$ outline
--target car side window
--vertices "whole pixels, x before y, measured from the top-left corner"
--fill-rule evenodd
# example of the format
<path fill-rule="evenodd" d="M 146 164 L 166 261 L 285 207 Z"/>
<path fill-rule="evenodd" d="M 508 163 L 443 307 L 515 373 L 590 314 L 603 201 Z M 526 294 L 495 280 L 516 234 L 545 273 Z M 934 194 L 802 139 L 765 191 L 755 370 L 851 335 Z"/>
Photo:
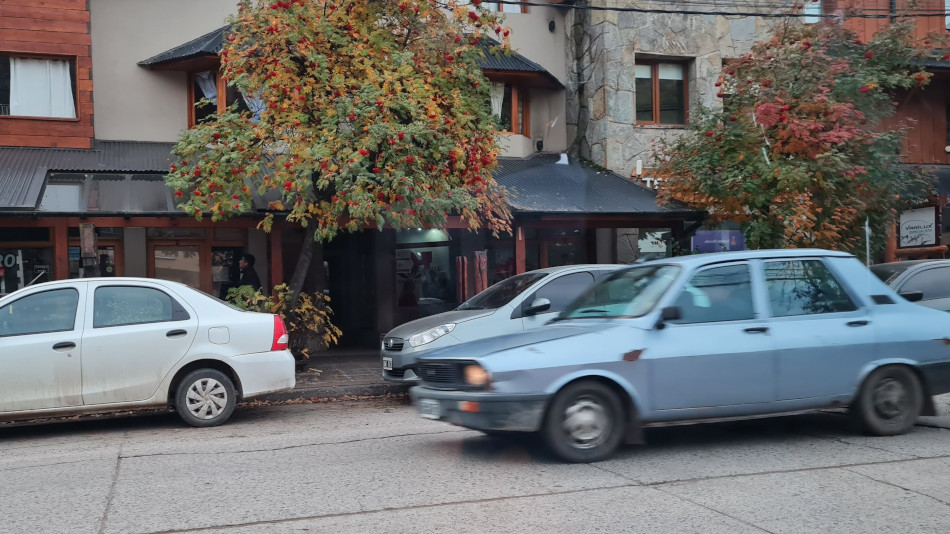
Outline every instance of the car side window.
<path fill-rule="evenodd" d="M 692 277 L 674 303 L 681 310 L 681 318 L 670 322 L 677 324 L 688 324 L 755 319 L 755 315 L 749 267 L 746 263 L 709 268 L 699 272 Z"/>
<path fill-rule="evenodd" d="M 901 286 L 900 292 L 912 292 L 921 291 L 923 294 L 923 300 L 930 300 L 950 297 L 950 268 L 944 267 L 939 268 L 930 268 L 913 275 Z"/>
<path fill-rule="evenodd" d="M 787 261 L 770 261 L 765 263 L 765 279 L 772 316 L 779 317 L 854 311 L 858 308 L 850 297 L 828 268 L 819 260 L 789 260 Z"/>
<path fill-rule="evenodd" d="M 98 328 L 171 321 L 187 320 L 189 316 L 179 303 L 162 291 L 152 288 L 128 286 L 105 286 L 95 289 L 93 316 L 93 327 Z"/>
<path fill-rule="evenodd" d="M 551 306 L 547 313 L 552 312 L 559 312 L 593 285 L 594 281 L 593 275 L 588 272 L 580 272 L 561 276 L 549 282 L 536 291 L 532 296 L 525 300 L 523 306 L 528 308 L 535 299 L 544 298 L 550 300 Z"/>
<path fill-rule="evenodd" d="M 79 297 L 78 291 L 70 288 L 40 292 L 17 300 L 0 308 L 0 336 L 7 336 L 72 331 L 75 326 Z"/>

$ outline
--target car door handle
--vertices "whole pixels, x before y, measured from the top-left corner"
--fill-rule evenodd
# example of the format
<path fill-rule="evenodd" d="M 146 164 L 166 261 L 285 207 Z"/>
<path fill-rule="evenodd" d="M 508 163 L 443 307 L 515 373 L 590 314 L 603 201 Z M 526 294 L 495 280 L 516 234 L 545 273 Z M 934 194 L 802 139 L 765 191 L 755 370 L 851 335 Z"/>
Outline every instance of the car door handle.
<path fill-rule="evenodd" d="M 168 338 L 182 336 L 187 334 L 187 331 L 183 329 L 176 329 L 167 332 L 165 337 L 170 337 Z"/>
<path fill-rule="evenodd" d="M 747 333 L 767 333 L 769 328 L 765 327 L 751 327 L 744 330 Z"/>
<path fill-rule="evenodd" d="M 856 321 L 851 321 L 846 323 L 849 327 L 865 326 L 869 324 L 869 320 L 854 320 Z"/>
<path fill-rule="evenodd" d="M 53 345 L 53 350 L 67 350 L 74 349 L 77 345 L 73 342 L 61 342 Z"/>

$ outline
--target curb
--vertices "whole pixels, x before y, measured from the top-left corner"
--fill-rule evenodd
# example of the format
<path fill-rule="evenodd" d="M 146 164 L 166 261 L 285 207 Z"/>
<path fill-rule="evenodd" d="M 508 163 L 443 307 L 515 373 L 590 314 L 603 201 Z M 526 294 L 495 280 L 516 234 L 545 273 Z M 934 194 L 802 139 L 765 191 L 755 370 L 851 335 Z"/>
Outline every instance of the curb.
<path fill-rule="evenodd" d="M 276 402 L 294 400 L 306 400 L 318 398 L 337 398 L 355 396 L 377 396 L 406 394 L 411 386 L 404 384 L 387 384 L 355 384 L 302 388 L 269 394 L 254 398 L 251 400 L 269 401 Z"/>

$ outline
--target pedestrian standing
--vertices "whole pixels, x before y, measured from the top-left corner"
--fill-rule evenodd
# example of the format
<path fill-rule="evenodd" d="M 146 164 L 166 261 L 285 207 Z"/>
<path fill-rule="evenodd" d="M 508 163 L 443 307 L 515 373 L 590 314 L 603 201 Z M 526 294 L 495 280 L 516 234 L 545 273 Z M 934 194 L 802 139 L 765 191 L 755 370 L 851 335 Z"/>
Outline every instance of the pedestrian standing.
<path fill-rule="evenodd" d="M 260 291 L 262 286 L 258 275 L 254 267 L 256 259 L 252 254 L 245 254 L 239 261 L 240 277 L 238 285 L 240 286 L 251 285 L 256 291 Z"/>

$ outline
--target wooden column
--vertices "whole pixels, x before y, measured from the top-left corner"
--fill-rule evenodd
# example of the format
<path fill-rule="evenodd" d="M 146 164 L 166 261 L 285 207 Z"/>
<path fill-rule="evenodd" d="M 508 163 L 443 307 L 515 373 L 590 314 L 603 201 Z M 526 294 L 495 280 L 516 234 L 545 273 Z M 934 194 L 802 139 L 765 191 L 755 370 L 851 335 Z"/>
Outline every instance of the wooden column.
<path fill-rule="evenodd" d="M 55 220 L 52 230 L 53 252 L 54 261 L 53 270 L 51 274 L 50 280 L 60 280 L 67 279 L 69 274 L 68 253 L 68 227 L 65 220 Z"/>
<path fill-rule="evenodd" d="M 523 227 L 519 225 L 514 225 L 515 247 L 515 274 L 524 273 L 526 269 L 525 264 L 525 255 L 526 257 L 525 246 L 524 231 Z"/>

